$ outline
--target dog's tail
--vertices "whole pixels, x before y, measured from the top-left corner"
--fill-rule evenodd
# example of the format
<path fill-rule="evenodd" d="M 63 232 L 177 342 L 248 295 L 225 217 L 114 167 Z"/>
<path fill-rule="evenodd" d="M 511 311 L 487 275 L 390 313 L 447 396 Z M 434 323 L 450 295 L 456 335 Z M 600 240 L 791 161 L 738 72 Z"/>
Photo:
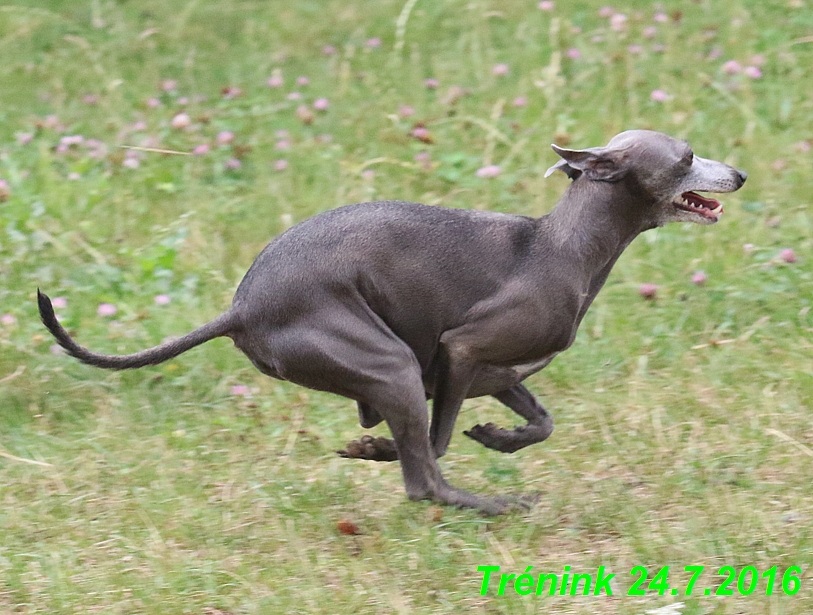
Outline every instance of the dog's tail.
<path fill-rule="evenodd" d="M 150 349 L 127 355 L 107 355 L 95 353 L 77 344 L 57 320 L 50 298 L 38 290 L 38 306 L 42 321 L 58 342 L 70 355 L 87 364 L 107 369 L 124 370 L 162 363 L 214 338 L 226 335 L 235 329 L 235 319 L 233 314 L 228 311 L 201 327 L 178 339 L 166 342 Z"/>

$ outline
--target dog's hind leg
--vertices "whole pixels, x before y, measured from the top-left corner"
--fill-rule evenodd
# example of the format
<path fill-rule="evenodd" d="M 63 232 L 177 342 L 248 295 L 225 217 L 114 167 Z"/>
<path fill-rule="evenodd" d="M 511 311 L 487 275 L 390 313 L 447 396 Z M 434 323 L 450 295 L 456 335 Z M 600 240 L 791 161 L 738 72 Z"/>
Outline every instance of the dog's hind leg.
<path fill-rule="evenodd" d="M 399 460 L 408 497 L 413 500 L 429 499 L 439 503 L 462 507 L 476 508 L 487 514 L 498 514 L 508 508 L 508 502 L 483 498 L 451 486 L 443 478 L 432 446 L 429 439 L 427 403 L 420 372 L 417 362 L 412 363 L 404 362 L 399 369 L 390 368 L 373 382 L 367 381 L 357 393 L 363 399 L 362 403 L 375 409 L 386 422 L 394 439 L 377 438 L 382 449 L 372 447 L 376 454 L 386 454 L 392 442 L 393 450 L 389 453 Z"/>
<path fill-rule="evenodd" d="M 343 450 L 336 451 L 341 457 L 361 459 L 376 461 L 397 461 L 398 456 L 394 441 L 388 438 L 365 435 L 359 439 L 349 442 Z M 358 411 L 360 424 L 364 428 L 372 428 L 381 423 L 384 419 L 372 406 L 363 402 L 358 402 Z"/>
<path fill-rule="evenodd" d="M 278 371 L 286 380 L 312 388 L 342 395 L 371 408 L 386 422 L 391 432 L 408 497 L 413 500 L 429 499 L 442 504 L 474 508 L 488 514 L 501 513 L 508 507 L 507 503 L 480 497 L 449 485 L 443 477 L 429 439 L 427 400 L 420 366 L 412 350 L 382 323 L 377 327 L 369 327 L 369 317 L 362 318 L 350 311 L 335 310 L 331 322 L 319 321 L 320 329 L 301 327 L 272 332 L 275 338 L 268 346 L 268 354 L 273 356 L 276 347 L 274 360 L 279 366 Z"/>
<path fill-rule="evenodd" d="M 389 438 L 366 435 L 348 443 L 344 449 L 336 451 L 342 458 L 352 458 L 376 461 L 394 461 L 398 459 L 394 441 Z M 360 425 L 367 429 L 375 427 L 385 419 L 371 406 L 363 402 L 358 402 L 358 410 Z"/>
<path fill-rule="evenodd" d="M 392 433 L 399 460 L 408 497 L 413 500 L 429 499 L 439 503 L 460 507 L 475 508 L 487 514 L 497 514 L 505 511 L 509 506 L 508 502 L 480 497 L 449 485 L 442 476 L 428 433 L 428 417 L 425 395 L 417 367 L 412 371 L 403 371 L 390 381 L 382 381 L 379 387 L 366 387 L 367 398 L 385 419 Z"/>
<path fill-rule="evenodd" d="M 525 419 L 528 424 L 516 427 L 512 430 L 502 429 L 490 422 L 484 425 L 476 425 L 463 433 L 471 438 L 492 449 L 507 453 L 511 453 L 535 443 L 542 442 L 550 436 L 554 427 L 552 418 L 524 385 L 520 384 L 493 396 Z"/>

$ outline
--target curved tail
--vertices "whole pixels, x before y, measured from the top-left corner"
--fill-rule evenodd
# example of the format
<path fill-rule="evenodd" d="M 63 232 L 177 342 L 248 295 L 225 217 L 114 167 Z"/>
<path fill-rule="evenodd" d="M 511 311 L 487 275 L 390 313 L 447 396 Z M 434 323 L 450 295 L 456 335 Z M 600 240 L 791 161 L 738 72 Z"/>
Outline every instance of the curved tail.
<path fill-rule="evenodd" d="M 50 298 L 38 290 L 38 306 L 42 321 L 58 342 L 70 355 L 87 364 L 102 368 L 119 370 L 139 368 L 148 365 L 155 365 L 171 359 L 192 348 L 217 337 L 227 335 L 236 328 L 233 314 L 228 311 L 201 327 L 178 339 L 166 342 L 150 349 L 128 355 L 107 355 L 95 353 L 77 344 L 57 320 Z"/>

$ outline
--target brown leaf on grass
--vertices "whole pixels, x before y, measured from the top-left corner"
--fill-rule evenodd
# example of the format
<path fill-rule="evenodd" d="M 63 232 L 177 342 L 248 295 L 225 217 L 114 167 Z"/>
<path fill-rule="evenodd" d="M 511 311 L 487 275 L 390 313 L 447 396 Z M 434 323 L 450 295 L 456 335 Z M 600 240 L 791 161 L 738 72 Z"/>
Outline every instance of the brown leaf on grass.
<path fill-rule="evenodd" d="M 351 521 L 344 519 L 337 522 L 336 526 L 340 533 L 346 535 L 359 535 L 360 533 L 359 527 Z"/>
<path fill-rule="evenodd" d="M 430 521 L 435 522 L 440 522 L 443 518 L 444 513 L 444 509 L 438 506 L 430 506 L 427 510 L 427 516 Z"/>

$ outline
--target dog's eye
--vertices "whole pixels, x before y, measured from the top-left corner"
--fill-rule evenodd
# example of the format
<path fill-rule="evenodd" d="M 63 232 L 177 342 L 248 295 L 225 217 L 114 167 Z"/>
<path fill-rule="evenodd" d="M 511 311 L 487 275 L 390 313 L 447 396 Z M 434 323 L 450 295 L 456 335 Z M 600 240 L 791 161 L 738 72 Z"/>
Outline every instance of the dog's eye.
<path fill-rule="evenodd" d="M 692 150 L 689 150 L 683 157 L 680 161 L 688 165 L 692 164 L 694 158 L 694 154 Z"/>

